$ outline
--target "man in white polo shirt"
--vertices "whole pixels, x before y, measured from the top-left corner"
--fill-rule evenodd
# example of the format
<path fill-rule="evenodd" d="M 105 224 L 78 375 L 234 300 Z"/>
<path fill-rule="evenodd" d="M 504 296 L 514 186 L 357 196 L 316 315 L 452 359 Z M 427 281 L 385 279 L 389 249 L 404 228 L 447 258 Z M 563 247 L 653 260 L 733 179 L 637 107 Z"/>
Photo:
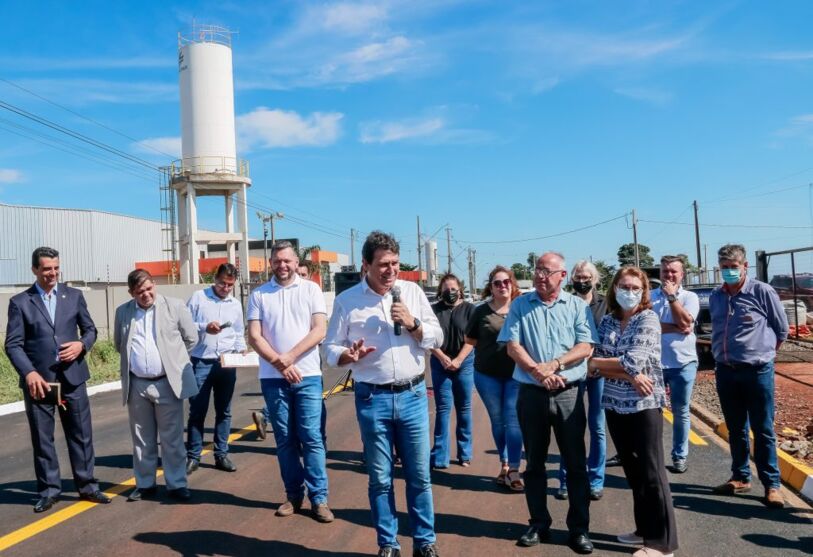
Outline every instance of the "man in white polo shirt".
<path fill-rule="evenodd" d="M 249 341 L 261 358 L 259 378 L 273 428 L 279 464 L 287 499 L 276 511 L 276 516 L 289 516 L 301 509 L 306 487 L 313 517 L 320 522 L 331 522 L 334 518 L 328 506 L 328 481 L 325 462 L 325 449 L 320 429 L 322 409 L 322 382 L 318 344 L 324 339 L 326 327 L 326 306 L 322 292 L 316 283 L 301 279 L 296 273 L 298 258 L 290 242 L 280 241 L 272 247 L 271 256 L 272 280 L 252 292 L 248 303 Z"/>
<path fill-rule="evenodd" d="M 664 381 L 669 385 L 671 410 L 673 414 L 672 473 L 683 473 L 687 471 L 688 441 L 690 426 L 690 402 L 698 365 L 694 324 L 699 312 L 699 300 L 696 294 L 681 287 L 684 276 L 684 262 L 680 256 L 667 256 L 661 258 L 660 277 L 663 285 L 651 293 L 652 310 L 659 316 L 662 330 L 661 342 L 662 346 L 661 357 Z"/>

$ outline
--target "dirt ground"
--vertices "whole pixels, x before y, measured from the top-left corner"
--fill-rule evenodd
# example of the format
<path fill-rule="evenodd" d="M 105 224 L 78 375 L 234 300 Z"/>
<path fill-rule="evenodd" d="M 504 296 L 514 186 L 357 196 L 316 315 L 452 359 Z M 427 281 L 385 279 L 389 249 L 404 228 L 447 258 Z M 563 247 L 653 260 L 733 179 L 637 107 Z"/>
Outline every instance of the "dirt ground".
<path fill-rule="evenodd" d="M 784 450 L 808 465 L 813 466 L 813 363 L 776 363 L 777 374 L 775 380 L 775 421 L 778 445 Z M 698 372 L 693 397 L 693 401 L 702 405 L 722 419 L 722 415 L 716 390 L 713 370 L 703 370 Z"/>

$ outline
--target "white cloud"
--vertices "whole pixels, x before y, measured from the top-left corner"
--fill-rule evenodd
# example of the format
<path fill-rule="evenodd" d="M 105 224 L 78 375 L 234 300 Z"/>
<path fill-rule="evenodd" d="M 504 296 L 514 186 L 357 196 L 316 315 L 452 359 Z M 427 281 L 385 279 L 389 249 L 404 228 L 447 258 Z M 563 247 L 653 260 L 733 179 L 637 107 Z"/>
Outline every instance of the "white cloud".
<path fill-rule="evenodd" d="M 0 58 L 0 69 L 33 71 L 102 70 L 170 68 L 176 66 L 176 58 L 168 56 L 135 56 L 81 58 L 19 57 L 5 56 Z"/>
<path fill-rule="evenodd" d="M 398 121 L 375 121 L 365 122 L 360 125 L 360 142 L 365 143 L 385 143 L 432 136 L 442 130 L 445 126 L 444 120 L 438 116 L 419 120 L 414 119 Z"/>
<path fill-rule="evenodd" d="M 40 79 L 34 78 L 15 81 L 25 88 L 30 89 L 47 98 L 58 99 L 61 103 L 75 105 L 91 105 L 97 103 L 124 104 L 146 104 L 172 101 L 178 99 L 179 95 L 177 83 L 171 83 L 136 81 L 119 81 L 95 79 L 69 78 L 64 79 L 54 78 L 46 78 Z"/>
<path fill-rule="evenodd" d="M 340 3 L 326 6 L 315 15 L 321 20 L 323 28 L 351 34 L 358 34 L 372 30 L 381 25 L 387 18 L 387 11 L 383 5 L 359 3 Z"/>
<path fill-rule="evenodd" d="M 809 114 L 805 114 L 792 117 L 784 127 L 776 131 L 774 135 L 781 137 L 789 137 L 808 136 L 813 135 L 813 113 Z"/>
<path fill-rule="evenodd" d="M 23 175 L 21 171 L 14 169 L 8 169 L 0 168 L 0 183 L 7 184 L 23 182 Z"/>
<path fill-rule="evenodd" d="M 662 106 L 671 102 L 673 96 L 671 92 L 654 89 L 633 87 L 614 88 L 614 92 L 619 95 L 635 100 L 659 106 Z"/>
<path fill-rule="evenodd" d="M 804 61 L 813 59 L 813 51 L 781 51 L 779 52 L 769 53 L 762 55 L 763 59 L 782 61 Z"/>
<path fill-rule="evenodd" d="M 303 146 L 325 146 L 336 142 L 341 134 L 341 121 L 345 115 L 337 112 L 314 112 L 304 117 L 295 112 L 259 107 L 251 112 L 238 116 L 236 120 L 239 149 L 243 151 L 250 151 L 259 148 L 279 148 Z"/>
<path fill-rule="evenodd" d="M 162 137 L 148 138 L 138 142 L 135 145 L 138 150 L 153 155 L 165 155 L 177 158 L 181 158 L 181 138 L 177 136 L 173 137 Z"/>
<path fill-rule="evenodd" d="M 419 44 L 399 35 L 380 42 L 371 42 L 337 55 L 319 67 L 311 77 L 316 83 L 328 83 L 343 84 L 365 82 L 396 73 L 409 68 L 412 63 L 416 61 Z"/>

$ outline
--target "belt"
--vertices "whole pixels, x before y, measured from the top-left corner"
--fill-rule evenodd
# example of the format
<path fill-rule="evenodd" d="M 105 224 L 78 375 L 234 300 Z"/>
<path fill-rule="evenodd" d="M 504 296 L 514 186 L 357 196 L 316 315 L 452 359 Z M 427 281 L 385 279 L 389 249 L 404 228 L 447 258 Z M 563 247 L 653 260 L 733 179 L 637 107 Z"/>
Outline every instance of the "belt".
<path fill-rule="evenodd" d="M 139 379 L 147 381 L 158 381 L 158 380 L 166 378 L 166 374 L 160 375 L 161 376 L 145 377 L 139 376 L 131 371 L 130 370 L 130 375 Z"/>
<path fill-rule="evenodd" d="M 409 389 L 423 382 L 424 380 L 424 375 L 422 374 L 416 376 L 411 379 L 404 382 L 396 382 L 384 384 L 377 384 L 360 382 L 360 384 L 364 385 L 375 391 L 379 391 L 395 393 L 399 393 Z"/>
<path fill-rule="evenodd" d="M 579 385 L 581 381 L 575 381 L 567 384 L 564 388 L 549 390 L 544 387 L 540 385 L 525 383 L 520 383 L 520 387 L 527 387 L 542 390 L 554 394 L 558 394 L 566 391 Z"/>

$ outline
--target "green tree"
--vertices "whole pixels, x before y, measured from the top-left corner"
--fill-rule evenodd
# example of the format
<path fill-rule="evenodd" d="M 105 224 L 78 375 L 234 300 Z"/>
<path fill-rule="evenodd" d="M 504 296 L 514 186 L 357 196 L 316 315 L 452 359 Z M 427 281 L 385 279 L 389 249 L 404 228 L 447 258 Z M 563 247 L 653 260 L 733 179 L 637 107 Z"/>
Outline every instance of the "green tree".
<path fill-rule="evenodd" d="M 302 247 L 298 250 L 297 249 L 297 254 L 300 264 L 304 264 L 308 267 L 308 271 L 312 274 L 318 267 L 318 263 L 310 260 L 312 250 L 319 250 L 322 248 L 317 244 L 312 246 Z"/>
<path fill-rule="evenodd" d="M 415 265 L 403 262 L 398 263 L 400 267 L 400 271 L 413 271 L 417 269 L 417 266 Z"/>
<path fill-rule="evenodd" d="M 628 243 L 619 247 L 617 254 L 619 263 L 622 266 L 635 265 L 635 248 L 633 243 Z M 640 267 L 650 267 L 654 266 L 654 260 L 650 253 L 650 249 L 648 246 L 638 243 L 639 253 Z"/>
<path fill-rule="evenodd" d="M 527 259 L 528 268 L 531 273 L 533 272 L 533 269 L 535 269 L 537 260 L 537 256 L 535 252 L 529 252 Z"/>
<path fill-rule="evenodd" d="M 526 264 L 518 263 L 514 263 L 510 267 L 515 276 L 518 280 L 527 280 L 531 278 L 531 274 Z"/>
<path fill-rule="evenodd" d="M 609 265 L 602 260 L 598 260 L 594 262 L 600 276 L 599 283 L 597 287 L 599 291 L 606 292 L 616 271 L 616 267 L 613 265 Z"/>

